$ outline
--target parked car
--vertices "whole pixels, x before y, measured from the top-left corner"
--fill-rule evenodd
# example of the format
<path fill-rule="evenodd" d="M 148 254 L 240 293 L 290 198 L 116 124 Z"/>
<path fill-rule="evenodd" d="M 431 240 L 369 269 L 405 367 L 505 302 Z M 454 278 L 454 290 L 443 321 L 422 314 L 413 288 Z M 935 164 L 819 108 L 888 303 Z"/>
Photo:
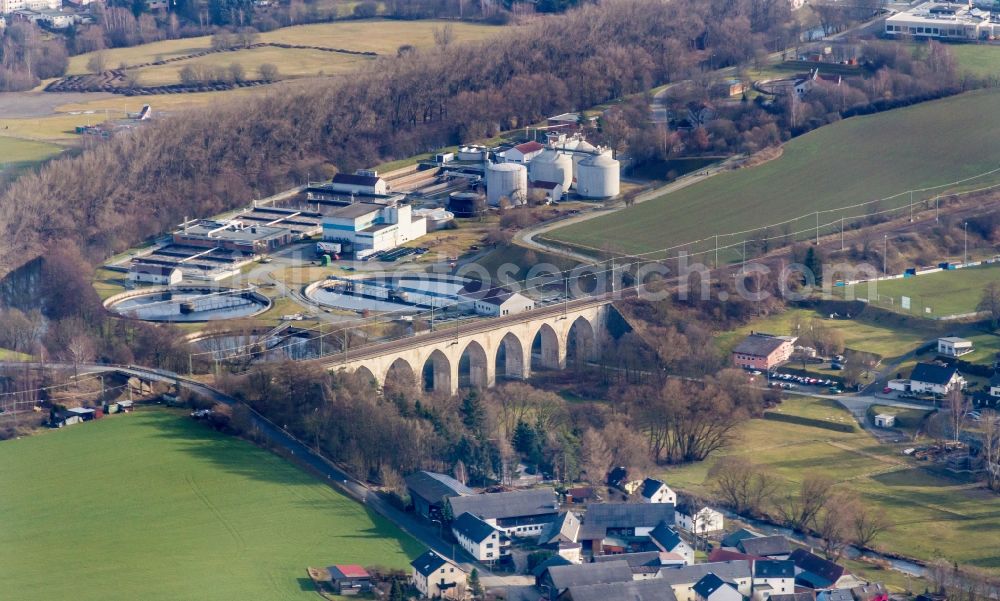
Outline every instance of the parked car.
<path fill-rule="evenodd" d="M 892 391 L 893 390 L 889 387 L 887 386 L 882 389 L 882 393 L 885 394 L 890 394 Z"/>

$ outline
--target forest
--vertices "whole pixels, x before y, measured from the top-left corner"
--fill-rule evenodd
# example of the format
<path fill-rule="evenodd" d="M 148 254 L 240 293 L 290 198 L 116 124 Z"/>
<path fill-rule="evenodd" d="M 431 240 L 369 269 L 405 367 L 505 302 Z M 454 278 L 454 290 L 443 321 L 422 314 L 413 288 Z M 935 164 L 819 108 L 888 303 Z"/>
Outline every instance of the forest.
<path fill-rule="evenodd" d="M 732 64 L 748 58 L 756 47 L 783 47 L 795 30 L 786 3 L 745 0 L 721 5 L 686 0 L 677 2 L 612 0 L 597 6 L 589 5 L 512 31 L 486 44 L 461 44 L 385 58 L 357 78 L 312 81 L 266 97 L 176 116 L 85 149 L 80 155 L 52 161 L 38 173 L 22 177 L 0 195 L 0 274 L 36 257 L 53 244 L 75 241 L 89 260 L 100 259 L 171 227 L 187 215 L 209 215 L 293 185 L 331 164 L 342 170 L 365 166 L 524 126 L 557 112 L 594 105 L 684 76 L 708 50 Z M 736 42 L 727 32 L 735 27 L 744 35 Z"/>

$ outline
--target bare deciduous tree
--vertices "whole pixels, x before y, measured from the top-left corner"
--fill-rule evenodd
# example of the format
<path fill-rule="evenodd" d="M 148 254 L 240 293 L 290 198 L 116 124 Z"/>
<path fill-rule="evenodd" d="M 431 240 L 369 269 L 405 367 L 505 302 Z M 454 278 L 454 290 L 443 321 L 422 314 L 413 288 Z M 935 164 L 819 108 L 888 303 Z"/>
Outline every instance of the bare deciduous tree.
<path fill-rule="evenodd" d="M 862 547 L 871 548 L 878 536 L 893 528 L 893 522 L 880 510 L 858 503 L 852 518 L 853 535 L 855 543 Z"/>
<path fill-rule="evenodd" d="M 948 412 L 947 417 L 950 428 L 950 432 L 955 442 L 959 441 L 965 428 L 967 415 L 971 407 L 971 401 L 961 388 L 955 386 L 948 394 L 946 398 L 946 405 Z"/>
<path fill-rule="evenodd" d="M 821 475 L 807 475 L 801 484 L 798 494 L 789 495 L 785 500 L 778 505 L 778 509 L 785 523 L 790 527 L 796 530 L 805 530 L 814 526 L 817 518 L 826 505 L 831 496 L 834 483 L 831 478 Z"/>
<path fill-rule="evenodd" d="M 773 500 L 779 486 L 778 480 L 768 471 L 761 466 L 755 464 L 748 458 L 737 456 L 730 456 L 719 459 L 708 472 L 708 479 L 712 481 L 714 492 L 718 495 L 738 514 L 763 511 Z"/>

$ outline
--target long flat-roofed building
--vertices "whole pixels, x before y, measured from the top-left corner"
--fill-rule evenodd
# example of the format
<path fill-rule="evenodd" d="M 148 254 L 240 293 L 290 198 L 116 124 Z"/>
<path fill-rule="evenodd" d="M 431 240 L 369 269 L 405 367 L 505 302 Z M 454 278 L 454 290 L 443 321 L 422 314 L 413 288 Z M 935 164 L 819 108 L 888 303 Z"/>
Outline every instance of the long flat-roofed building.
<path fill-rule="evenodd" d="M 991 20 L 989 10 L 984 10 L 957 3 L 939 2 L 927 2 L 909 10 L 888 17 L 885 22 L 885 33 L 890 36 L 903 36 L 923 38 L 972 40 L 987 39 L 1000 35 L 1000 23 Z"/>
<path fill-rule="evenodd" d="M 248 254 L 259 254 L 273 251 L 294 241 L 295 235 L 288 228 L 251 224 L 235 220 L 226 222 L 206 220 L 200 220 L 193 223 L 187 223 L 172 235 L 175 244 L 206 248 L 215 248 L 240 252 Z"/>

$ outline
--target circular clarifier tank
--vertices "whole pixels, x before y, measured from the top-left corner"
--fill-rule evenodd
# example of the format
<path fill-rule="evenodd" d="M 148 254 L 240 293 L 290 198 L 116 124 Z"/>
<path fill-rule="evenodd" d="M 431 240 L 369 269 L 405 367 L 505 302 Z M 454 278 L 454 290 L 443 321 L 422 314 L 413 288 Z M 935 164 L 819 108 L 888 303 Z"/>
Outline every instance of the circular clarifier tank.
<path fill-rule="evenodd" d="M 155 288 L 136 290 L 120 294 L 107 299 L 104 304 L 107 309 L 123 316 L 146 321 L 161 322 L 201 322 L 241 318 L 256 315 L 270 308 L 271 302 L 269 298 L 251 289 L 238 290 L 208 287 L 176 287 L 174 288 Z"/>

